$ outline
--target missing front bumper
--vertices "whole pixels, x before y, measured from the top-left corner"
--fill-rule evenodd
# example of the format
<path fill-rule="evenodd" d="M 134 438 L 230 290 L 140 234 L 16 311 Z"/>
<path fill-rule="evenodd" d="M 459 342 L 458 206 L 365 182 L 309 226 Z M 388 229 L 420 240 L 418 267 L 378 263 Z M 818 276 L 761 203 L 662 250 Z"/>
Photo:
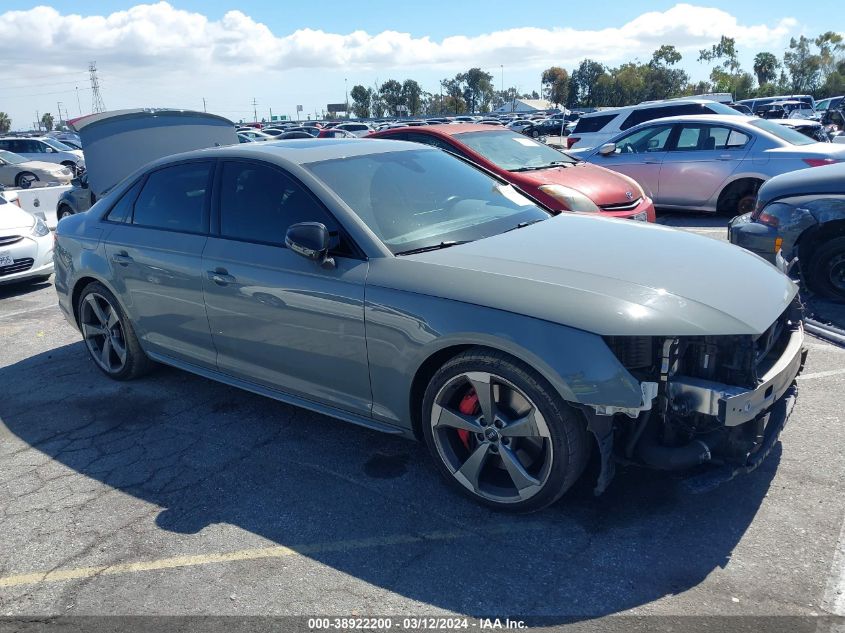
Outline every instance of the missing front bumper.
<path fill-rule="evenodd" d="M 783 396 L 793 383 L 803 367 L 806 356 L 803 327 L 800 323 L 792 332 L 784 352 L 762 377 L 758 386 L 751 390 L 716 382 L 691 377 L 679 376 L 673 377 L 667 385 L 670 407 L 674 409 L 697 413 L 714 417 L 721 424 L 728 427 L 735 427 L 754 419 L 769 408 Z"/>

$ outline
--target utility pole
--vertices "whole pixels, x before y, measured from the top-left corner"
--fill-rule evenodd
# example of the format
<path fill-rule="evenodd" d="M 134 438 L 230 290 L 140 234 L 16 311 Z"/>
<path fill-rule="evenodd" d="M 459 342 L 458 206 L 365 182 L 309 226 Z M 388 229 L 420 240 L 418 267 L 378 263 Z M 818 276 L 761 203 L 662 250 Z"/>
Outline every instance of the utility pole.
<path fill-rule="evenodd" d="M 58 123 L 57 127 L 62 125 L 64 120 L 62 114 L 62 102 L 58 101 L 60 102 L 57 102 L 58 116 Z"/>
<path fill-rule="evenodd" d="M 345 85 L 345 114 L 347 119 L 349 119 L 349 113 L 348 90 L 348 79 L 346 78 L 344 79 Z"/>
<path fill-rule="evenodd" d="M 89 70 L 92 93 L 92 112 L 95 113 L 103 112 L 106 110 L 101 94 L 97 74 L 96 62 L 93 61 L 89 63 Z"/>
<path fill-rule="evenodd" d="M 207 112 L 207 107 L 206 98 L 204 97 L 202 98 L 203 102 L 203 111 L 206 112 Z"/>
<path fill-rule="evenodd" d="M 79 96 L 79 89 L 77 85 L 75 89 L 76 91 L 76 95 L 78 106 L 79 115 L 81 116 L 82 115 L 81 104 Z"/>
<path fill-rule="evenodd" d="M 41 122 L 40 113 L 37 109 L 36 112 L 36 118 L 35 118 L 37 129 L 40 133 L 41 127 Z"/>
<path fill-rule="evenodd" d="M 254 122 L 258 123 L 257 112 L 257 102 L 254 96 L 252 104 L 254 108 Z"/>

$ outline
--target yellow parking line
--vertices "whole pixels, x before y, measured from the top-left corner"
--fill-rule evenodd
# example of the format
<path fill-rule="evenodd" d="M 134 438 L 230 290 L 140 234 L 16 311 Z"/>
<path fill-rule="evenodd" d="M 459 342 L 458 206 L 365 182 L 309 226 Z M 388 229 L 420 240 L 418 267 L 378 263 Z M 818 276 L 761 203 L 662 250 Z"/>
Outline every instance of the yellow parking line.
<path fill-rule="evenodd" d="M 410 544 L 431 541 L 450 541 L 473 536 L 473 532 L 463 531 L 435 531 L 413 535 L 397 535 L 311 544 L 293 547 L 277 546 L 239 550 L 231 552 L 171 557 L 156 560 L 98 566 L 62 569 L 0 577 L 0 587 L 12 587 L 57 582 L 101 576 L 189 567 L 250 560 L 283 558 L 298 555 L 311 555 L 356 550 L 386 546 Z M 485 534 L 505 534 L 510 532 L 535 529 L 540 526 L 529 526 L 508 525 L 484 528 Z"/>

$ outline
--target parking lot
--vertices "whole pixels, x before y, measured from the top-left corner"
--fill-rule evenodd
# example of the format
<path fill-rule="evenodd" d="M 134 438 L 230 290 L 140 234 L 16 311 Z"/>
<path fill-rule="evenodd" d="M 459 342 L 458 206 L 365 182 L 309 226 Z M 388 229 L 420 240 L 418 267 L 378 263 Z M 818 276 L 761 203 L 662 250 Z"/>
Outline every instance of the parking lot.
<path fill-rule="evenodd" d="M 135 382 L 119 383 L 106 379 L 89 360 L 79 335 L 61 316 L 51 284 L 0 289 L 0 615 L 127 614 L 432 615 L 507 616 L 552 623 L 615 615 L 845 615 L 845 494 L 845 417 L 841 402 L 845 387 L 845 350 L 811 336 L 796 408 L 775 450 L 758 470 L 705 493 L 693 494 L 682 478 L 635 468 L 621 468 L 606 494 L 593 498 L 590 474 L 558 504 L 538 514 L 517 517 L 491 512 L 453 493 L 441 482 L 423 446 L 392 438 L 168 368 Z M 691 215 L 662 218 L 663 223 L 724 240 L 726 219 Z"/>

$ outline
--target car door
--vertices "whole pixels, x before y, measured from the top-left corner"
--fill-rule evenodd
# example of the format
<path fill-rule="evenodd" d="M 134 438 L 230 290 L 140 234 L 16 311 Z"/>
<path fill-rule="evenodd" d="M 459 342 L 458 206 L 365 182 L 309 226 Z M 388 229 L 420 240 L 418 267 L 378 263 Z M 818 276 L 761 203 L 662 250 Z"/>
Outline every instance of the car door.
<path fill-rule="evenodd" d="M 215 203 L 219 219 L 214 236 L 210 237 L 203 256 L 205 302 L 217 355 L 218 370 L 234 377 L 359 414 L 369 415 L 371 399 L 364 327 L 364 294 L 368 262 L 358 255 L 331 214 L 308 189 L 289 174 L 272 164 L 251 160 L 223 160 L 218 171 Z M 332 252 L 335 267 L 323 267 L 285 247 L 285 233 L 292 223 L 322 221 L 333 236 Z"/>
<path fill-rule="evenodd" d="M 112 282 L 147 350 L 179 360 L 211 368 L 217 365 L 203 297 L 202 252 L 208 238 L 209 193 L 214 161 L 203 160 L 183 162 L 157 169 L 133 186 L 107 215 L 114 228 L 104 237 L 105 250 L 112 273 Z"/>
<path fill-rule="evenodd" d="M 657 204 L 660 197 L 659 185 L 662 164 L 666 155 L 666 149 L 672 129 L 671 125 L 656 124 L 640 128 L 615 140 L 615 151 L 607 155 L 595 154 L 591 161 L 596 164 L 630 176 L 639 183 Z"/>
<path fill-rule="evenodd" d="M 722 189 L 723 185 L 737 168 L 750 147 L 749 136 L 740 131 L 726 126 L 703 123 L 678 123 L 675 137 L 671 143 L 660 174 L 660 204 L 680 207 L 701 208 Z"/>

